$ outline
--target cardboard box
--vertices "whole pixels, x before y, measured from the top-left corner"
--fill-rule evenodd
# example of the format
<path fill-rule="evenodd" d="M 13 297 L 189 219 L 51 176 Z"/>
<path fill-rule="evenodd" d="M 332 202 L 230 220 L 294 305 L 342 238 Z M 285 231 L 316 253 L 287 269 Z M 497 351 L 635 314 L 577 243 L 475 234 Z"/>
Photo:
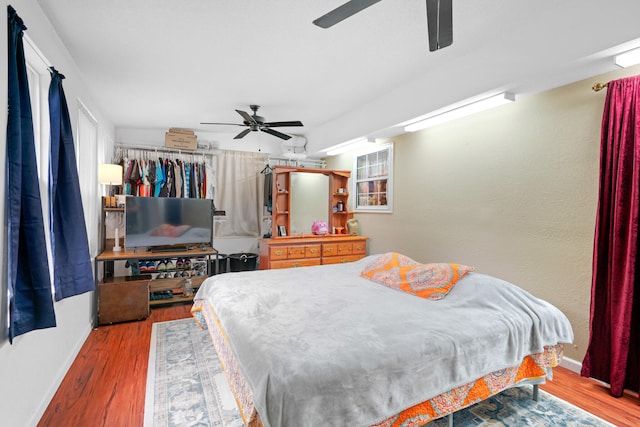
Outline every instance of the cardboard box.
<path fill-rule="evenodd" d="M 165 137 L 165 144 L 167 148 L 171 148 L 183 150 L 192 150 L 192 151 L 197 149 L 197 138 L 195 135 L 191 135 L 180 133 L 166 132 Z"/>
<path fill-rule="evenodd" d="M 189 129 L 171 128 L 169 129 L 169 133 L 178 134 L 185 134 L 193 136 L 195 135 L 194 131 Z"/>

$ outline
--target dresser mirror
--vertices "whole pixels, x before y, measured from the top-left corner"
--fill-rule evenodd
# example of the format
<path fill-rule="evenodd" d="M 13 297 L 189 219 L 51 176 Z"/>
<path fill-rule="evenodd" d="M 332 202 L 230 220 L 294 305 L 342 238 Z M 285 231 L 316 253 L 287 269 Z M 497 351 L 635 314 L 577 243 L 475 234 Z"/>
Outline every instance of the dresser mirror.
<path fill-rule="evenodd" d="M 350 171 L 306 168 L 282 166 L 277 166 L 273 168 L 272 207 L 272 237 L 299 237 L 311 234 L 314 221 L 326 221 L 329 234 L 346 234 L 346 221 L 353 216 L 348 210 L 348 186 Z"/>
<path fill-rule="evenodd" d="M 330 183 L 329 176 L 322 173 L 310 172 L 291 172 L 290 177 L 290 233 L 293 235 L 301 233 L 306 234 L 311 233 L 311 227 L 314 221 L 323 221 L 329 223 Z"/>

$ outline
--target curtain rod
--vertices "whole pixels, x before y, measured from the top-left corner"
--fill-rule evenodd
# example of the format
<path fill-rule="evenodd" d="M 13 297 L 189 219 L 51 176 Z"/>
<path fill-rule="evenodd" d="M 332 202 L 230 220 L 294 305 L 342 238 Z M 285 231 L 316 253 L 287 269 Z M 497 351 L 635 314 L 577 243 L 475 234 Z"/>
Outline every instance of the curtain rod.
<path fill-rule="evenodd" d="M 608 87 L 608 83 L 595 83 L 593 87 L 592 88 L 593 91 L 597 92 L 602 90 Z"/>

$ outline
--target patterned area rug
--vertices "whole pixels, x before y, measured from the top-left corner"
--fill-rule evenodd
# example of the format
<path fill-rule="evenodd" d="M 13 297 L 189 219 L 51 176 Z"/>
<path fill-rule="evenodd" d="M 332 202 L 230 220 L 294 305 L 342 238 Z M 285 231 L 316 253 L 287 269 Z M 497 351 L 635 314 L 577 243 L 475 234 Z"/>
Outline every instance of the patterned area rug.
<path fill-rule="evenodd" d="M 201 426 L 239 427 L 243 425 L 236 403 L 214 351 L 208 332 L 201 330 L 193 319 L 178 320 L 153 324 L 149 362 L 144 421 L 146 427 Z M 613 425 L 541 390 L 538 402 L 532 401 L 532 387 L 522 387 L 507 390 L 480 403 L 454 414 L 454 427 L 501 426 L 507 427 L 534 426 L 584 426 L 609 427 Z M 428 423 L 428 427 L 448 427 L 447 417 Z"/>

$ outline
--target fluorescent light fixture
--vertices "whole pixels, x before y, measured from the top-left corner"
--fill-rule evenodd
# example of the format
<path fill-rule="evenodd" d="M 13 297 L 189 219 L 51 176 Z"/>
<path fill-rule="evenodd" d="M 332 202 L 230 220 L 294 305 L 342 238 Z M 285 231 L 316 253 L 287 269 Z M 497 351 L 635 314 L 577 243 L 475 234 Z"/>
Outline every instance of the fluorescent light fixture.
<path fill-rule="evenodd" d="M 500 94 L 469 103 L 463 106 L 429 116 L 422 120 L 408 125 L 404 128 L 405 132 L 413 132 L 437 125 L 446 122 L 466 116 L 511 102 L 515 100 L 515 95 L 509 92 L 505 92 Z"/>
<path fill-rule="evenodd" d="M 353 139 L 340 144 L 335 145 L 326 149 L 321 151 L 325 151 L 327 156 L 332 156 L 340 154 L 357 148 L 370 142 L 375 142 L 375 140 L 371 141 L 365 137 L 361 137 L 359 138 Z"/>
<path fill-rule="evenodd" d="M 619 54 L 614 57 L 614 63 L 618 66 L 623 68 L 635 65 L 640 63 L 640 48 L 636 48 Z"/>

